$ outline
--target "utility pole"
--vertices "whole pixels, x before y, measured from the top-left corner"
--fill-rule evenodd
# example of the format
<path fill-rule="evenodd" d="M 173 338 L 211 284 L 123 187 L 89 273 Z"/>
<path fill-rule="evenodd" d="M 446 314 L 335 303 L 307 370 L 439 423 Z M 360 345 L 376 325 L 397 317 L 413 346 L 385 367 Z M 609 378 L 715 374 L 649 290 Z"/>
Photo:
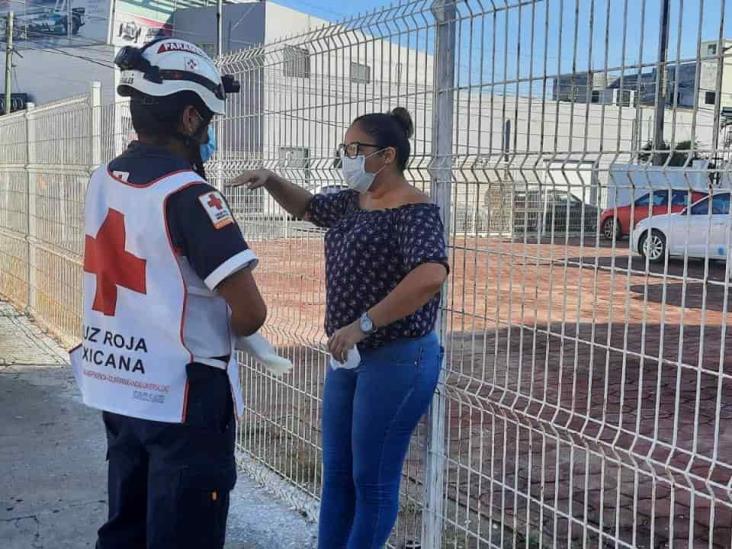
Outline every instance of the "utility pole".
<path fill-rule="evenodd" d="M 666 64 L 668 47 L 670 0 L 663 0 L 662 4 L 660 25 L 659 44 L 657 67 L 655 98 L 655 123 L 653 144 L 653 148 L 656 152 L 653 156 L 653 165 L 659 165 L 663 164 L 664 155 L 663 151 L 664 143 L 664 119 L 666 103 L 666 73 L 667 69 Z M 678 67 L 676 67 L 676 77 L 678 81 Z"/>
<path fill-rule="evenodd" d="M 223 53 L 223 0 L 217 0 L 216 21 L 217 26 L 216 31 L 217 35 L 216 54 L 219 58 Z"/>
<path fill-rule="evenodd" d="M 725 57 L 726 53 L 732 46 L 723 46 L 724 42 L 718 42 L 717 47 L 717 66 L 715 86 L 715 98 L 712 143 L 712 154 L 716 157 L 719 144 L 719 134 L 721 131 L 721 118 L 722 98 L 723 76 Z"/>
<path fill-rule="evenodd" d="M 11 72 L 12 64 L 13 42 L 13 24 L 14 14 L 12 11 L 8 13 L 6 21 L 6 36 L 5 77 L 4 110 L 5 114 L 10 114 L 11 110 Z"/>

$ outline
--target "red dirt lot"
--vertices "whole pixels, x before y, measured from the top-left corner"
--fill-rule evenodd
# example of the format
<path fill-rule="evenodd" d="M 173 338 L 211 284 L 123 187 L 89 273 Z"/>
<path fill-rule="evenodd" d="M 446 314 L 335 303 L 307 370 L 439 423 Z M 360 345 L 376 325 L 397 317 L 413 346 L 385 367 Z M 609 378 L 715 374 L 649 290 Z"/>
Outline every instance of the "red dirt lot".
<path fill-rule="evenodd" d="M 543 539 L 545 544 L 565 546 L 586 541 L 599 546 L 612 545 L 650 547 L 699 545 L 728 548 L 732 542 L 732 360 L 726 356 L 731 344 L 729 293 L 723 264 L 673 261 L 666 266 L 648 268 L 640 258 L 631 258 L 625 242 L 613 246 L 592 241 L 519 242 L 495 237 L 455 239 L 451 251 L 452 270 L 446 305 L 447 340 L 446 405 L 446 515 L 456 547 L 484 547 Z M 310 445 L 319 443 L 317 403 L 325 365 L 322 356 L 324 303 L 322 241 L 304 232 L 302 237 L 251 243 L 261 259 L 258 278 L 270 308 L 269 331 L 279 345 L 289 348 L 299 370 L 285 391 L 294 391 L 298 398 L 279 398 L 276 411 L 269 400 L 251 394 L 250 408 L 259 419 L 286 414 L 288 405 L 308 409 L 301 420 L 289 419 L 292 435 Z M 417 454 L 408 462 L 411 478 L 418 478 L 422 458 Z M 319 459 L 314 449 L 308 459 Z"/>

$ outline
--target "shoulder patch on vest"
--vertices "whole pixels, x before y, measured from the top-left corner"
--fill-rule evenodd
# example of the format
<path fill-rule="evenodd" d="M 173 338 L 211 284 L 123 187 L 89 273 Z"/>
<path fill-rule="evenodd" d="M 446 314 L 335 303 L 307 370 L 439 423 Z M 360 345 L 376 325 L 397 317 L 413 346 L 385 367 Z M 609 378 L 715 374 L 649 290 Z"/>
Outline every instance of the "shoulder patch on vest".
<path fill-rule="evenodd" d="M 233 216 L 229 209 L 227 204 L 222 195 L 216 191 L 201 194 L 198 199 L 202 205 L 213 225 L 216 229 L 220 229 L 234 222 Z"/>

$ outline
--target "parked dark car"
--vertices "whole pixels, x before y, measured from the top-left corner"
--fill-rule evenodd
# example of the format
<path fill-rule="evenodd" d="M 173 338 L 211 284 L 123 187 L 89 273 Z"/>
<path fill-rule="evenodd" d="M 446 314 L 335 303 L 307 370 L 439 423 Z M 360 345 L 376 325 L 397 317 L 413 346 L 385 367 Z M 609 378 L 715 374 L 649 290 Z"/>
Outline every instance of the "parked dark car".
<path fill-rule="evenodd" d="M 68 34 L 68 13 L 62 7 L 52 10 L 48 10 L 36 15 L 28 20 L 27 33 L 31 39 L 50 35 L 62 36 Z M 80 29 L 86 22 L 85 8 L 76 7 L 71 9 L 71 34 L 77 35 Z"/>
<path fill-rule="evenodd" d="M 540 230 L 544 233 L 561 232 L 580 233 L 584 229 L 584 233 L 593 233 L 597 230 L 597 226 L 600 210 L 595 206 L 585 203 L 575 195 L 567 191 L 557 190 L 547 191 L 519 191 L 514 193 L 513 210 L 513 222 L 514 230 L 520 232 L 536 232 Z"/>

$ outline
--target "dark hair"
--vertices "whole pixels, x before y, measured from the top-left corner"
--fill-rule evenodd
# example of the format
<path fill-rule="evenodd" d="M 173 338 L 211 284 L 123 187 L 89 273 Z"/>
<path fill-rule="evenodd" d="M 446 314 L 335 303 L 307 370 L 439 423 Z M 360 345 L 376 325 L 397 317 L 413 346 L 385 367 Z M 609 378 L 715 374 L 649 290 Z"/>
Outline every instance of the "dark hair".
<path fill-rule="evenodd" d="M 214 115 L 206 106 L 196 93 L 189 91 L 184 91 L 162 97 L 155 97 L 135 92 L 131 94 L 130 109 L 133 128 L 138 134 L 153 137 L 161 137 L 166 138 L 180 135 L 178 129 L 184 109 L 190 105 L 194 106 L 207 124 Z"/>
<path fill-rule="evenodd" d="M 414 132 L 414 125 L 410 114 L 405 108 L 397 107 L 389 113 L 374 113 L 363 115 L 355 119 L 353 124 L 358 124 L 359 128 L 371 137 L 376 144 L 383 148 L 392 147 L 396 149 L 396 162 L 400 171 L 404 171 L 410 155 L 411 149 L 409 140 Z"/>

